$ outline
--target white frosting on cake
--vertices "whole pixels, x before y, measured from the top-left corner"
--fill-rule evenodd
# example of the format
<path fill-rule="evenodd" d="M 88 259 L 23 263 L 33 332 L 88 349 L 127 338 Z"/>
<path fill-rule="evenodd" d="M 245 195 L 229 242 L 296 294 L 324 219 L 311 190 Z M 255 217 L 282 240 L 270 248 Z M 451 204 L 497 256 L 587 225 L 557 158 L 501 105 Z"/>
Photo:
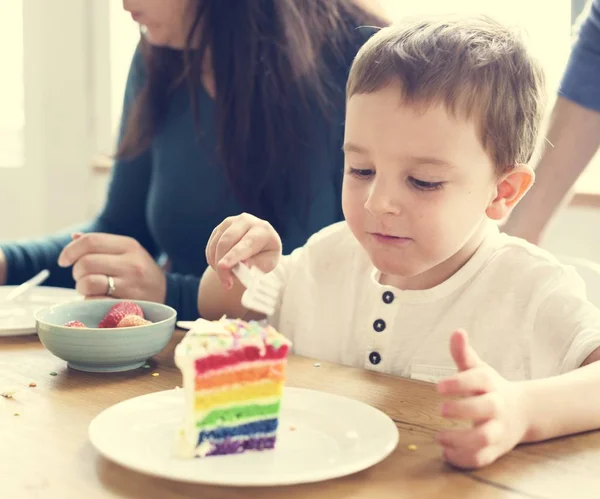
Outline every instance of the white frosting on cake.
<path fill-rule="evenodd" d="M 255 346 L 263 353 L 267 345 L 273 345 L 277 346 L 285 344 L 290 346 L 291 342 L 264 321 L 252 321 L 248 322 L 236 319 L 228 319 L 224 317 L 217 321 L 208 321 L 204 319 L 199 319 L 195 321 L 192 327 L 177 346 L 175 350 L 175 357 L 190 356 L 196 358 L 201 358 L 213 354 L 223 353 L 234 349 Z"/>

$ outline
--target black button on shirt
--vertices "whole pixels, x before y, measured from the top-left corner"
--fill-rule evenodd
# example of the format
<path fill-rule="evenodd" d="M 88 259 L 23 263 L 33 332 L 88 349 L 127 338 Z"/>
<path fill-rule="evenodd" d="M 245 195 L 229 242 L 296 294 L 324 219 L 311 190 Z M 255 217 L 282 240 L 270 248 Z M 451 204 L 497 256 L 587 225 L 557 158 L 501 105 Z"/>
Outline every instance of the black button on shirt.
<path fill-rule="evenodd" d="M 382 319 L 376 319 L 373 323 L 373 329 L 377 332 L 381 332 L 385 330 L 386 326 L 386 324 L 384 320 Z"/>
<path fill-rule="evenodd" d="M 383 302 L 387 304 L 391 304 L 395 298 L 393 293 L 390 291 L 385 291 L 382 296 L 382 298 Z"/>
<path fill-rule="evenodd" d="M 369 358 L 371 364 L 376 365 L 380 363 L 381 361 L 381 355 L 377 352 L 375 351 L 370 353 Z"/>

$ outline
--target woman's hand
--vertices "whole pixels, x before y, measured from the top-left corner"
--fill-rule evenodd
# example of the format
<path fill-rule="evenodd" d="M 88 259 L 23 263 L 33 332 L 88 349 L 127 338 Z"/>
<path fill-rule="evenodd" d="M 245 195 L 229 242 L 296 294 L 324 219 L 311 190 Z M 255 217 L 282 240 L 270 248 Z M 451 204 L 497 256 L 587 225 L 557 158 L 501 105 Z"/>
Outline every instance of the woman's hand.
<path fill-rule="evenodd" d="M 109 296 L 118 298 L 142 300 L 164 303 L 166 295 L 166 278 L 162 270 L 147 251 L 134 239 L 129 237 L 103 233 L 90 233 L 86 234 L 74 234 L 72 242 L 65 247 L 59 256 L 58 263 L 61 267 L 72 266 L 73 277 L 76 282 L 76 288 L 79 293 L 87 297 L 97 297 L 109 295 L 109 276 L 114 283 L 114 290 Z"/>

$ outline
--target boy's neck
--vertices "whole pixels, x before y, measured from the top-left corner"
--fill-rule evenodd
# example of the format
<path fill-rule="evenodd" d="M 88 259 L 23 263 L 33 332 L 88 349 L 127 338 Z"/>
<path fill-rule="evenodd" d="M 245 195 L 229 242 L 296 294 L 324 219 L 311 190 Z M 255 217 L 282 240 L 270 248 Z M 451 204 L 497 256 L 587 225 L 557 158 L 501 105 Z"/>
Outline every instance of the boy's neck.
<path fill-rule="evenodd" d="M 460 250 L 449 258 L 438 265 L 421 274 L 408 277 L 386 274 L 381 273 L 380 284 L 387 285 L 403 290 L 423 290 L 430 289 L 446 281 L 460 270 L 471 258 L 476 252 L 483 242 L 487 234 L 490 222 L 486 217 L 472 236 Z"/>

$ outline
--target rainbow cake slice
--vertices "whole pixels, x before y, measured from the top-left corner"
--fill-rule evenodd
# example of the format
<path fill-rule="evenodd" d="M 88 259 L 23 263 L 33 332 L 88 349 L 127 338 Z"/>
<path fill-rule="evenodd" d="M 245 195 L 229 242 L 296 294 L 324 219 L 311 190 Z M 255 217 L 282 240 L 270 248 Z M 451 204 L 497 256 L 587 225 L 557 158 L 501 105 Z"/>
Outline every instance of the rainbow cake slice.
<path fill-rule="evenodd" d="M 178 454 L 184 457 L 200 457 L 239 453 L 249 450 L 273 449 L 275 445 L 281 397 L 284 385 L 287 356 L 291 343 L 265 322 L 246 321 L 223 318 L 218 321 L 198 320 L 175 349 L 175 363 L 182 373 L 185 404 L 185 411 L 183 425 L 178 434 Z"/>

